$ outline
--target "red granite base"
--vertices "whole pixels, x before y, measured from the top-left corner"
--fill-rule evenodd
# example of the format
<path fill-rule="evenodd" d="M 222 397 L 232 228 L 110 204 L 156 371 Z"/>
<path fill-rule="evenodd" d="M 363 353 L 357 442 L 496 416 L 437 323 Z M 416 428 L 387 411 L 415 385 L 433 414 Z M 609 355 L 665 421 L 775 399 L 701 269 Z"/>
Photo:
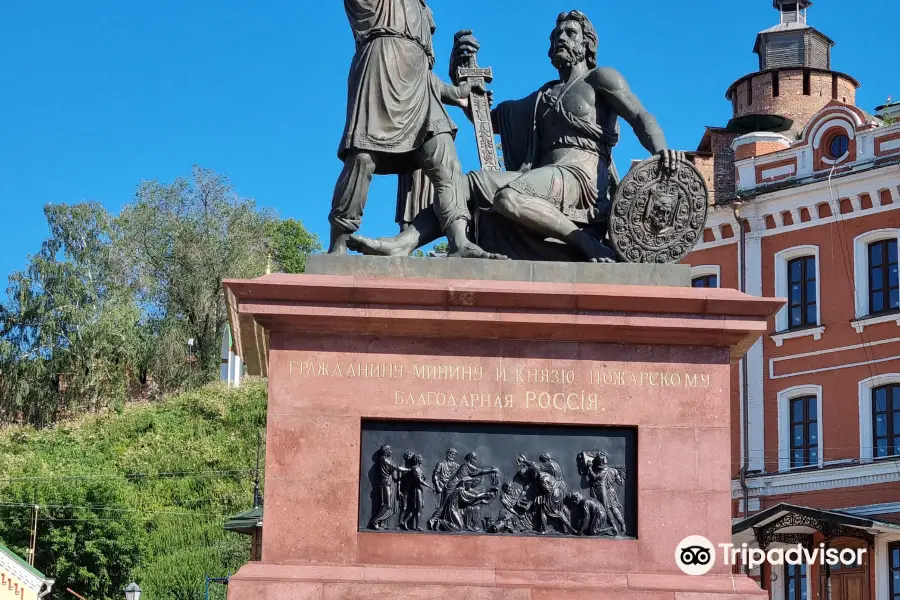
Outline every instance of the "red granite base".
<path fill-rule="evenodd" d="M 747 577 L 723 575 L 696 577 L 666 574 L 523 571 L 479 569 L 367 566 L 317 566 L 248 564 L 232 577 L 229 586 L 229 598 L 243 598 L 259 600 L 370 600 L 378 599 L 467 600 L 711 600 L 719 598 L 734 600 L 759 600 L 767 594 Z"/>
<path fill-rule="evenodd" d="M 675 564 L 676 545 L 688 535 L 703 535 L 716 544 L 731 541 L 731 365 L 766 328 L 766 320 L 781 302 L 752 298 L 731 290 L 589 285 L 360 279 L 322 276 L 272 276 L 249 282 L 229 282 L 231 319 L 244 355 L 270 377 L 262 561 L 246 565 L 230 580 L 228 600 L 399 598 L 524 600 L 610 598 L 625 600 L 700 600 L 704 598 L 758 598 L 764 594 L 751 579 L 731 576 L 729 566 L 717 563 L 707 576 L 684 576 Z M 360 425 L 364 419 L 637 427 L 637 472 L 627 474 L 637 485 L 636 539 L 359 532 Z M 503 398 L 502 402 L 436 402 L 434 395 Z M 555 371 L 572 374 L 561 380 L 542 373 Z M 433 377 L 428 373 L 456 373 L 459 377 Z"/>

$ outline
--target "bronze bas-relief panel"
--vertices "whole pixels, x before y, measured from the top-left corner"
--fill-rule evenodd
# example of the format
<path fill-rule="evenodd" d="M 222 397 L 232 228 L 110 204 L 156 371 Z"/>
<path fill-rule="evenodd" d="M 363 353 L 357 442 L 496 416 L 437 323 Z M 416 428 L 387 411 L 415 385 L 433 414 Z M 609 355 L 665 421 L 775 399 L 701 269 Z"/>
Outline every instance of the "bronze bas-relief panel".
<path fill-rule="evenodd" d="M 621 427 L 587 427 L 478 423 L 363 420 L 361 431 L 359 530 L 458 534 L 583 536 L 635 539 L 637 531 L 636 489 L 637 441 L 636 428 Z"/>

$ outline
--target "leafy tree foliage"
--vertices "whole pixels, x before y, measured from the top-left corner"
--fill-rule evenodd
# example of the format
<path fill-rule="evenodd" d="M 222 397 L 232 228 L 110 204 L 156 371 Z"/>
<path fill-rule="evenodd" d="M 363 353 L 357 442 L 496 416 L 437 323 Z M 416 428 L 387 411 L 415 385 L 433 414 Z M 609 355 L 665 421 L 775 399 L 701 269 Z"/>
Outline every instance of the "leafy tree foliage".
<path fill-rule="evenodd" d="M 0 302 L 0 426 L 0 539 L 25 556 L 33 520 L 33 504 L 39 504 L 37 567 L 58 581 L 51 598 L 67 598 L 66 586 L 94 600 L 119 599 L 129 580 L 139 580 L 149 600 L 176 600 L 201 597 L 205 575 L 223 576 L 239 567 L 249 556 L 248 539 L 222 530 L 225 518 L 252 506 L 252 488 L 248 471 L 254 464 L 257 434 L 265 424 L 265 384 L 252 382 L 237 392 L 217 385 L 200 387 L 218 374 L 220 342 L 226 320 L 222 278 L 261 276 L 270 260 L 277 270 L 302 272 L 307 254 L 321 249 L 318 239 L 295 220 L 282 221 L 236 193 L 225 177 L 197 166 L 189 177 L 167 184 L 154 181 L 142 183 L 119 217 L 108 214 L 100 204 L 49 205 L 44 209 L 50 234 L 23 269 L 10 274 L 6 299 Z M 150 397 L 159 403 L 129 403 Z"/>
<path fill-rule="evenodd" d="M 191 176 L 168 184 L 152 181 L 142 183 L 119 217 L 110 216 L 100 204 L 50 205 L 44 208 L 50 234 L 37 254 L 30 256 L 26 268 L 10 274 L 6 302 L 0 305 L 0 422 L 26 422 L 45 427 L 66 416 L 108 407 L 121 409 L 128 399 L 189 389 L 216 378 L 219 369 L 220 345 L 226 319 L 222 279 L 263 275 L 269 259 L 283 272 L 302 272 L 308 254 L 322 250 L 318 239 L 294 219 L 282 221 L 250 200 L 237 195 L 225 176 L 196 166 Z"/>
<path fill-rule="evenodd" d="M 225 177 L 209 170 L 195 167 L 191 180 L 180 179 L 169 185 L 153 181 L 141 184 L 132 203 L 126 206 L 118 220 L 123 250 L 138 279 L 141 298 L 161 333 L 181 323 L 186 340 L 193 337 L 200 374 L 211 379 L 217 373 L 220 357 L 220 343 L 227 317 L 221 280 L 231 277 L 245 278 L 259 276 L 265 272 L 267 253 L 267 235 L 274 216 L 258 209 L 252 200 L 239 197 Z"/>
<path fill-rule="evenodd" d="M 270 234 L 272 259 L 277 270 L 284 273 L 300 273 L 304 272 L 308 255 L 322 252 L 323 248 L 318 236 L 308 231 L 301 223 L 293 218 L 274 222 Z"/>
<path fill-rule="evenodd" d="M 70 598 L 66 586 L 93 600 L 121 600 L 123 587 L 135 579 L 151 600 L 191 600 L 202 597 L 205 575 L 221 577 L 233 572 L 249 559 L 249 541 L 245 536 L 222 530 L 225 519 L 252 506 L 252 492 L 258 433 L 265 430 L 266 383 L 250 379 L 238 390 L 216 384 L 170 397 L 158 403 L 128 406 L 119 414 L 85 417 L 43 431 L 24 426 L 8 427 L 0 436 L 0 539 L 23 557 L 27 554 L 33 522 L 33 504 L 38 503 L 38 540 L 35 567 L 57 581 L 52 599 Z"/>
<path fill-rule="evenodd" d="M 26 269 L 9 275 L 8 302 L 0 308 L 0 393 L 0 415 L 6 420 L 24 419 L 37 424 L 46 424 L 71 411 L 99 407 L 107 398 L 124 398 L 130 375 L 134 371 L 138 340 L 137 331 L 140 314 L 125 276 L 126 269 L 111 248 L 112 222 L 101 205 L 93 203 L 71 205 L 51 205 L 44 208 L 51 235 L 42 245 L 40 252 L 31 258 Z"/>

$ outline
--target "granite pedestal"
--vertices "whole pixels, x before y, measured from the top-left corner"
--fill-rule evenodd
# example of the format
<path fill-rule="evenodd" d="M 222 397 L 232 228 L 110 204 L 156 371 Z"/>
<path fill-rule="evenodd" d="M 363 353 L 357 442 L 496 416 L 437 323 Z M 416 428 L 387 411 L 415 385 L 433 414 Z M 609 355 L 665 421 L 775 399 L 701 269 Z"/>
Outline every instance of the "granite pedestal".
<path fill-rule="evenodd" d="M 585 278 L 603 278 L 604 265 L 570 265 L 535 279 L 532 266 L 496 268 L 472 265 L 468 280 L 441 278 L 441 259 L 428 260 L 426 278 L 404 277 L 389 261 L 373 265 L 363 277 L 344 274 L 269 275 L 258 279 L 225 281 L 233 330 L 250 372 L 269 376 L 269 393 L 262 561 L 245 565 L 230 579 L 229 600 L 418 598 L 516 600 L 612 598 L 624 600 L 684 600 L 760 598 L 764 594 L 751 579 L 734 575 L 720 562 L 705 576 L 684 576 L 675 563 L 676 544 L 689 535 L 703 535 L 716 544 L 730 541 L 730 368 L 763 332 L 782 302 L 744 295 L 732 289 L 690 289 L 684 268 L 636 267 L 671 285 L 629 285 L 582 283 Z M 366 525 L 365 495 L 359 492 L 375 434 L 383 437 L 403 428 L 428 431 L 489 431 L 492 424 L 582 435 L 586 427 L 634 438 L 634 455 L 627 475 L 636 496 L 626 504 L 631 530 L 621 539 L 589 537 L 371 531 Z M 572 457 L 559 457 L 563 470 L 572 473 Z M 447 261 L 447 273 L 463 267 Z"/>

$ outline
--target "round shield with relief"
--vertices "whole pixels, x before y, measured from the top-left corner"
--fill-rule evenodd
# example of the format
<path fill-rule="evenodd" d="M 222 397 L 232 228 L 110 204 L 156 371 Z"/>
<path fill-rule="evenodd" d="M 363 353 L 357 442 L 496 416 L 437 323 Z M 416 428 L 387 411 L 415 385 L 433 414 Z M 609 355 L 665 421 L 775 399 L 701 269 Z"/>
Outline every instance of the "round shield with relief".
<path fill-rule="evenodd" d="M 667 263 L 676 262 L 684 258 L 702 237 L 708 210 L 708 191 L 705 181 L 694 165 L 684 159 L 678 159 L 676 172 L 670 176 L 661 172 L 661 159 L 657 156 L 641 162 L 632 168 L 617 187 L 612 203 L 609 224 L 609 239 L 621 261 L 635 263 Z"/>

